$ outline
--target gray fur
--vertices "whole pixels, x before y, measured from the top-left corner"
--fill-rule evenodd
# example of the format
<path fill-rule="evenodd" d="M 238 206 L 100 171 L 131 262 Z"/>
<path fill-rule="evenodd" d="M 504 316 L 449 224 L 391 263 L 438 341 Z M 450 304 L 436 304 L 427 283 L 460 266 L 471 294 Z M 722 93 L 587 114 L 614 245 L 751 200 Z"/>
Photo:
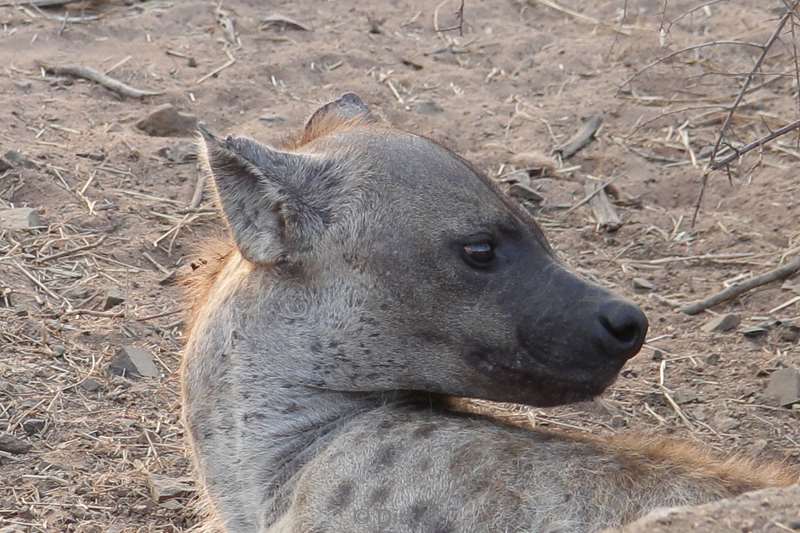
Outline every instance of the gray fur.
<path fill-rule="evenodd" d="M 706 501 L 725 493 L 717 480 L 695 481 L 676 467 L 666 480 L 637 461 L 583 440 L 508 427 L 488 419 L 451 413 L 440 405 L 440 394 L 548 405 L 562 403 L 594 395 L 610 383 L 620 365 L 580 357 L 585 315 L 613 296 L 570 275 L 553 256 L 540 230 L 489 186 L 466 162 L 429 140 L 399 131 L 364 126 L 334 131 L 290 153 L 242 139 L 224 141 L 205 135 L 206 159 L 239 252 L 230 256 L 206 297 L 188 338 L 183 372 L 184 416 L 199 474 L 219 523 L 229 532 L 589 532 L 631 520 L 656 507 Z M 513 226 L 524 266 L 494 275 L 467 271 L 449 240 L 499 225 Z M 368 112 L 349 96 L 346 102 L 318 110 L 351 118 Z M 498 378 L 499 367 L 528 372 L 516 382 Z"/>

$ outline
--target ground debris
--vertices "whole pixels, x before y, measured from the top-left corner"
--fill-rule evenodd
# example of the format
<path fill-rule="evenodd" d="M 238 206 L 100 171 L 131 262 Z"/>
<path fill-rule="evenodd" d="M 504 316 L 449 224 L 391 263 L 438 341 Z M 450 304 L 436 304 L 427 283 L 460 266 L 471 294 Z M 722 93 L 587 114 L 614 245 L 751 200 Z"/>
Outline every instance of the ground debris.
<path fill-rule="evenodd" d="M 189 163 L 197 159 L 197 148 L 195 143 L 190 141 L 180 141 L 171 145 L 163 147 L 157 151 L 158 155 L 174 163 L 179 164 Z"/>
<path fill-rule="evenodd" d="M 148 473 L 148 484 L 150 495 L 153 501 L 160 504 L 173 499 L 191 497 L 196 490 L 190 478 L 174 478 L 158 474 Z"/>
<path fill-rule="evenodd" d="M 514 166 L 527 173 L 529 177 L 535 177 L 554 176 L 556 172 L 557 163 L 552 157 L 548 156 L 541 152 L 535 151 L 527 151 L 515 154 L 510 161 Z"/>
<path fill-rule="evenodd" d="M 36 164 L 22 153 L 16 150 L 8 150 L 0 160 L 0 171 L 7 170 L 10 168 L 16 168 L 20 167 L 29 168 L 35 168 Z"/>
<path fill-rule="evenodd" d="M 777 370 L 771 374 L 765 392 L 765 396 L 774 401 L 775 405 L 783 407 L 790 407 L 795 404 L 800 402 L 800 370 L 793 368 L 786 368 Z"/>
<path fill-rule="evenodd" d="M 741 318 L 739 315 L 730 313 L 731 314 L 723 314 L 712 318 L 705 323 L 701 328 L 702 331 L 709 333 L 714 332 L 718 332 L 718 333 L 730 331 L 736 328 L 741 323 Z"/>
<path fill-rule="evenodd" d="M 0 433 L 0 451 L 6 452 L 17 455 L 26 453 L 31 449 L 32 445 L 29 443 L 19 438 L 7 433 Z"/>
<path fill-rule="evenodd" d="M 126 299 L 122 291 L 116 288 L 112 288 L 107 291 L 102 307 L 104 311 L 111 309 L 125 302 Z"/>
<path fill-rule="evenodd" d="M 444 112 L 444 109 L 436 102 L 432 100 L 426 100 L 422 101 L 419 101 L 415 103 L 413 108 L 415 112 L 424 115 L 431 115 L 438 114 Z"/>
<path fill-rule="evenodd" d="M 586 197 L 590 197 L 588 201 L 593 213 L 595 219 L 599 228 L 609 232 L 616 232 L 623 224 L 622 220 L 611 203 L 606 193 L 603 184 L 595 180 L 587 179 L 585 186 Z"/>
<path fill-rule="evenodd" d="M 35 209 L 27 207 L 22 208 L 0 209 L 0 230 L 18 230 L 35 228 L 43 225 L 38 213 Z"/>
<path fill-rule="evenodd" d="M 43 70 L 61 76 L 68 76 L 80 78 L 95 82 L 120 95 L 129 97 L 140 98 L 148 96 L 156 96 L 164 93 L 160 91 L 153 91 L 137 89 L 123 83 L 116 79 L 112 78 L 101 72 L 92 68 L 79 65 L 64 65 L 60 66 L 52 65 L 39 61 L 38 64 Z"/>
<path fill-rule="evenodd" d="M 651 291 L 655 290 L 655 286 L 649 281 L 643 278 L 637 277 L 632 279 L 633 288 L 640 291 Z"/>
<path fill-rule="evenodd" d="M 160 137 L 185 137 L 194 135 L 197 125 L 197 119 L 194 115 L 180 111 L 173 104 L 164 104 L 151 111 L 147 116 L 141 119 L 136 123 L 136 127 L 151 136 Z"/>
<path fill-rule="evenodd" d="M 311 28 L 292 18 L 279 14 L 272 14 L 261 19 L 261 25 L 259 29 L 263 30 L 271 27 L 276 26 L 282 29 L 290 29 L 302 31 L 311 31 Z"/>
<path fill-rule="evenodd" d="M 509 187 L 508 192 L 509 195 L 522 201 L 527 201 L 536 204 L 540 204 L 544 201 L 544 197 L 539 194 L 538 192 L 527 186 L 519 183 L 514 183 Z"/>
<path fill-rule="evenodd" d="M 125 345 L 120 348 L 109 366 L 109 371 L 113 374 L 130 378 L 147 377 L 159 377 L 160 373 L 152 355 L 149 351 L 139 347 L 130 345 Z"/>
<path fill-rule="evenodd" d="M 603 122 L 603 118 L 602 114 L 596 114 L 588 118 L 583 124 L 580 130 L 564 144 L 554 148 L 553 153 L 563 159 L 568 159 L 586 146 L 594 139 L 596 134 Z"/>

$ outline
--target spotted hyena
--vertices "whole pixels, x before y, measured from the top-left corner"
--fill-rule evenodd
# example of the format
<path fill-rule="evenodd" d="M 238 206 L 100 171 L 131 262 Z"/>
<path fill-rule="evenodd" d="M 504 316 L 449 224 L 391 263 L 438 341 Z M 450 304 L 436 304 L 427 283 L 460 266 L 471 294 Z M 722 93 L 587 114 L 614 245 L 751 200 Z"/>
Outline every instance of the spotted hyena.
<path fill-rule="evenodd" d="M 627 437 L 606 439 L 522 429 L 491 418 L 454 412 L 448 399 L 460 396 L 546 407 L 595 397 L 611 384 L 626 361 L 640 350 L 649 324 L 639 307 L 571 274 L 556 257 L 535 221 L 466 160 L 427 138 L 380 124 L 357 95 L 347 94 L 315 111 L 299 138 L 277 148 L 243 137 L 218 138 L 203 129 L 200 151 L 229 230 L 230 242 L 219 243 L 192 282 L 194 302 L 183 370 L 184 417 L 200 481 L 206 491 L 216 527 L 231 532 L 585 532 L 625 523 L 656 507 L 703 502 L 757 488 L 790 483 L 798 478 L 776 467 L 753 468 L 743 461 L 720 462 L 682 443 Z"/>

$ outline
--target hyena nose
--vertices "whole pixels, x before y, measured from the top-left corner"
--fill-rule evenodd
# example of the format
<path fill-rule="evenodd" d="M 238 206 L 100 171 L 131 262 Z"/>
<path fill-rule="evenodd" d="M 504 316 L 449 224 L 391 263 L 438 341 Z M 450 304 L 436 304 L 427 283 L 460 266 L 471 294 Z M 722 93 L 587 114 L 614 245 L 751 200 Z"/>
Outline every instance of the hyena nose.
<path fill-rule="evenodd" d="M 644 342 L 648 327 L 648 320 L 638 306 L 624 301 L 612 300 L 601 304 L 598 311 L 598 318 L 600 325 L 601 342 L 607 357 L 623 361 L 631 358 L 639 352 Z"/>

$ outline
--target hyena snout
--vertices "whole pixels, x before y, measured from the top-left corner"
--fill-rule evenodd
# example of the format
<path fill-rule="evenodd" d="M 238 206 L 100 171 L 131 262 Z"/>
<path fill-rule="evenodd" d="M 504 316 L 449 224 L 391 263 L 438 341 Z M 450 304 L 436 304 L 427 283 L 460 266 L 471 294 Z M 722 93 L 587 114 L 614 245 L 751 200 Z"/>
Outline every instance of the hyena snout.
<path fill-rule="evenodd" d="M 600 304 L 597 311 L 594 327 L 594 334 L 597 340 L 599 355 L 623 363 L 637 354 L 643 345 L 648 328 L 648 320 L 639 307 L 629 302 L 614 298 Z"/>

